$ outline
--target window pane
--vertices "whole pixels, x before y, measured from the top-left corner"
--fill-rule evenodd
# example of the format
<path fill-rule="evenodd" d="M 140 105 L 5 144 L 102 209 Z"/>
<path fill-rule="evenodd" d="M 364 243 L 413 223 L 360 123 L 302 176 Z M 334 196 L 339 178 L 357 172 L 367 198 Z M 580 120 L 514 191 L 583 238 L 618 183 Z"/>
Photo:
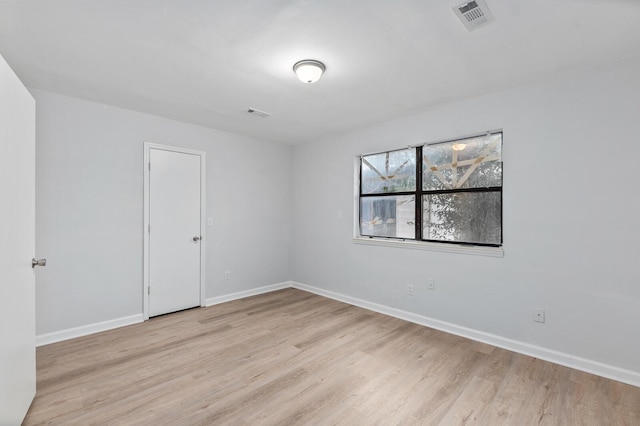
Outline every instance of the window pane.
<path fill-rule="evenodd" d="M 502 244 L 501 228 L 502 216 L 501 199 L 501 192 L 464 192 L 462 193 L 448 193 L 423 195 L 423 239 L 464 242 L 471 243 Z"/>
<path fill-rule="evenodd" d="M 366 236 L 376 236 L 402 238 L 412 239 L 415 238 L 415 200 L 414 196 L 386 196 L 382 197 L 369 197 L 361 198 L 360 203 L 360 234 Z"/>
<path fill-rule="evenodd" d="M 502 187 L 502 161 L 501 157 L 502 133 L 495 134 L 424 146 L 423 151 L 423 191 L 433 190 L 492 187 Z"/>
<path fill-rule="evenodd" d="M 414 191 L 416 187 L 415 185 L 416 163 L 416 150 L 412 148 L 406 150 L 394 151 L 378 154 L 363 156 L 361 166 L 361 186 L 363 194 L 387 193 L 407 191 Z"/>

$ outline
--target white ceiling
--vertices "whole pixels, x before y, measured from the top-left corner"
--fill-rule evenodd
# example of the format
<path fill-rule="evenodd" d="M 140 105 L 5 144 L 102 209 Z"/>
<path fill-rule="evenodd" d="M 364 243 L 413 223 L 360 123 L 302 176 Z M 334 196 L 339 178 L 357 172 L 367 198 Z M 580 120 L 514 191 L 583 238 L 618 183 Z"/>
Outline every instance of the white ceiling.
<path fill-rule="evenodd" d="M 494 23 L 469 33 L 450 9 L 462 0 L 110 0 L 98 1 L 76 0 L 0 1 L 0 52 L 27 86 L 292 145 L 312 141 L 451 101 L 543 79 L 556 72 L 640 57 L 640 0 L 485 0 L 495 17 Z M 292 71 L 293 64 L 300 59 L 316 59 L 325 62 L 328 71 L 318 83 L 309 86 L 299 82 Z M 256 117 L 245 112 L 250 106 L 273 114 L 268 118 Z"/>

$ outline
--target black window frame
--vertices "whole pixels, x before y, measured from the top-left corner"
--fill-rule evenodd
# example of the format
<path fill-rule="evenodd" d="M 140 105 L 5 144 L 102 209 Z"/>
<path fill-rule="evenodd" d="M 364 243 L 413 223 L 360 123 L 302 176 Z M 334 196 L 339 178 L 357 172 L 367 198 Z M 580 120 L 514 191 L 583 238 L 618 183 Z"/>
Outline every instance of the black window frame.
<path fill-rule="evenodd" d="M 479 137 L 500 134 L 501 152 L 504 139 L 503 130 L 489 132 L 432 143 L 422 144 L 417 146 L 409 147 L 415 149 L 416 172 L 415 181 L 415 190 L 411 191 L 387 192 L 380 192 L 363 194 L 363 157 L 406 150 L 408 148 L 402 148 L 363 155 L 359 157 L 358 212 L 358 235 L 361 237 L 403 241 L 409 240 L 419 242 L 450 244 L 466 246 L 497 247 L 502 247 L 504 240 L 503 215 L 503 184 L 504 170 L 502 156 L 500 162 L 501 167 L 500 178 L 500 186 L 494 186 L 471 188 L 460 188 L 429 190 L 423 190 L 424 165 L 423 160 L 423 147 L 447 143 L 452 144 Z M 479 193 L 492 193 L 495 192 L 500 193 L 500 243 L 456 241 L 433 239 L 425 239 L 423 233 L 423 197 L 434 194 Z M 372 197 L 396 197 L 399 196 L 413 196 L 415 207 L 415 223 L 414 238 L 373 235 L 364 234 L 362 227 L 362 199 Z"/>
<path fill-rule="evenodd" d="M 414 238 L 392 237 L 362 234 L 362 230 L 361 226 L 362 220 L 362 205 L 361 200 L 362 198 L 385 197 L 410 196 L 414 196 L 414 203 L 416 202 L 415 195 L 418 188 L 418 181 L 416 178 L 416 188 L 412 191 L 382 192 L 363 194 L 362 189 L 363 182 L 362 175 L 363 158 L 366 156 L 382 154 L 402 151 L 406 151 L 413 147 L 394 149 L 360 156 L 359 169 L 359 206 L 358 210 L 359 214 L 359 219 L 358 223 L 359 231 L 359 235 L 370 238 L 380 238 L 404 241 L 407 240 L 415 240 L 415 233 Z M 416 171 L 421 168 L 416 164 Z"/>

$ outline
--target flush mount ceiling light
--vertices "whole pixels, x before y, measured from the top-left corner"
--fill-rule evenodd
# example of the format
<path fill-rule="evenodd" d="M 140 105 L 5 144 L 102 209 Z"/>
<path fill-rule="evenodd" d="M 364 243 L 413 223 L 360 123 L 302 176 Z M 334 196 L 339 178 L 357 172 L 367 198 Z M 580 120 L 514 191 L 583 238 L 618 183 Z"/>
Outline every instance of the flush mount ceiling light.
<path fill-rule="evenodd" d="M 461 151 L 465 149 L 466 148 L 466 144 L 460 143 L 456 143 L 451 146 L 454 151 Z"/>
<path fill-rule="evenodd" d="M 303 60 L 294 64 L 293 69 L 300 81 L 305 83 L 310 84 L 314 83 L 319 80 L 326 68 L 322 62 L 314 60 Z"/>

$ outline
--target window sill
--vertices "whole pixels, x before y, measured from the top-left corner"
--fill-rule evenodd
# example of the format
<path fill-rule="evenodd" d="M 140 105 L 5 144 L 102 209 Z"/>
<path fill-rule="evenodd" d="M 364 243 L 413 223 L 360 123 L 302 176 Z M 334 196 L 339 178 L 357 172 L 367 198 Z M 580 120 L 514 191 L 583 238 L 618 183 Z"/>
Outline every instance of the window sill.
<path fill-rule="evenodd" d="M 421 242 L 410 240 L 403 241 L 383 238 L 367 237 L 358 236 L 353 238 L 353 242 L 358 244 L 404 248 L 422 250 L 450 253 L 482 256 L 504 258 L 504 252 L 503 247 L 498 247 L 476 246 L 451 244 L 443 243 Z"/>

